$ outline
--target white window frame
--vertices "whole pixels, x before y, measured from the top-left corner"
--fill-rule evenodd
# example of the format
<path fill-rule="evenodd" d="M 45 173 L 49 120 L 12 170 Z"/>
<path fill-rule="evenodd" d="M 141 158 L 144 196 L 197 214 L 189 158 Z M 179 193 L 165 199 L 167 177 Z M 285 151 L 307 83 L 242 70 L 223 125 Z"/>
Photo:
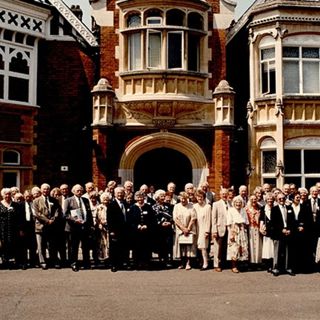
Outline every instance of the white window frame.
<path fill-rule="evenodd" d="M 20 152 L 19 152 L 15 150 L 11 150 L 7 149 L 8 150 L 4 150 L 3 153 L 2 157 L 3 157 L 2 161 L 3 165 L 20 165 L 21 157 Z M 4 155 L 6 152 L 10 152 L 18 154 L 17 155 L 17 157 L 18 161 L 16 162 L 5 162 L 4 159 Z"/>
<path fill-rule="evenodd" d="M 153 29 L 148 29 L 147 32 L 147 42 L 146 51 L 147 63 L 147 67 L 151 69 L 160 69 L 162 66 L 162 48 L 163 36 L 161 31 Z M 150 65 L 150 61 L 151 59 L 150 55 L 149 40 L 150 34 L 158 34 L 160 35 L 160 39 L 159 58 L 159 64 L 158 66 L 154 66 Z"/>
<path fill-rule="evenodd" d="M 15 186 L 19 188 L 20 188 L 21 181 L 20 178 L 20 170 L 14 169 L 16 170 L 12 169 L 5 169 L 3 170 L 2 171 L 2 184 L 4 181 L 4 174 L 7 173 L 15 173 L 16 175 L 16 181 L 15 185 L 9 186 L 5 186 L 7 187 L 11 187 Z"/>
<path fill-rule="evenodd" d="M 142 45 L 141 32 L 136 32 L 128 34 L 128 41 L 127 39 L 128 47 L 128 70 L 132 71 L 134 70 L 138 70 L 142 69 Z M 133 45 L 136 44 L 136 39 L 135 39 L 132 37 L 137 36 L 138 39 L 139 36 L 140 44 L 139 52 L 135 54 L 135 57 L 132 57 L 132 49 L 133 51 L 132 45 Z M 139 61 L 137 64 L 135 60 L 133 64 L 133 58 L 137 59 L 137 58 L 138 54 L 140 56 L 139 59 L 138 57 Z M 133 39 L 134 39 L 134 44 L 132 42 Z"/>
<path fill-rule="evenodd" d="M 276 64 L 275 51 L 275 47 L 273 46 L 269 46 L 271 47 L 263 47 L 259 48 L 260 60 L 259 58 L 260 66 L 260 94 L 263 95 L 271 95 L 276 93 Z M 267 80 L 267 84 L 268 90 L 265 92 L 263 92 L 263 68 L 264 64 L 267 64 L 268 72 L 267 70 L 267 75 L 268 79 Z M 263 50 L 267 50 L 269 49 L 273 49 L 274 51 L 274 57 L 272 58 L 262 60 L 262 52 Z M 271 88 L 270 75 L 270 70 L 274 70 L 275 74 L 275 80 L 274 78 L 275 83 L 274 85 L 275 89 L 274 92 L 271 92 L 270 86 Z M 272 61 L 273 63 L 274 68 L 270 68 Z"/>
<path fill-rule="evenodd" d="M 37 49 L 35 46 L 33 49 L 22 44 L 20 45 L 3 40 L 1 40 L 0 45 L 4 47 L 4 51 L 0 48 L 1 53 L 3 57 L 4 63 L 4 69 L 0 71 L 0 75 L 3 75 L 3 98 L 0 98 L 0 101 L 13 102 L 19 104 L 36 104 L 36 73 L 37 67 L 36 63 Z M 16 78 L 28 80 L 28 101 L 24 101 L 14 100 L 9 99 L 9 77 L 16 77 Z M 25 74 L 14 72 L 9 70 L 9 65 L 11 60 L 19 51 L 23 56 L 23 58 L 28 60 L 29 74 Z M 26 56 L 25 52 L 29 53 L 30 57 Z M 14 51 L 10 53 L 10 49 L 14 49 Z"/>
<path fill-rule="evenodd" d="M 286 174 L 285 172 L 285 178 L 288 178 L 292 177 L 296 178 L 300 178 L 301 183 L 301 187 L 305 187 L 306 183 L 306 179 L 311 178 L 319 178 L 319 182 L 320 180 L 320 173 L 305 173 L 305 168 L 304 151 L 312 150 L 316 150 L 320 151 L 320 137 L 306 137 L 308 138 L 301 137 L 303 138 L 298 138 L 290 140 L 285 144 L 285 150 L 296 150 L 300 151 L 301 154 L 300 173 L 290 174 Z"/>
<path fill-rule="evenodd" d="M 150 26 L 151 24 L 151 26 L 158 25 L 162 25 L 163 19 L 162 21 L 162 17 L 147 17 L 146 20 L 146 25 Z"/>

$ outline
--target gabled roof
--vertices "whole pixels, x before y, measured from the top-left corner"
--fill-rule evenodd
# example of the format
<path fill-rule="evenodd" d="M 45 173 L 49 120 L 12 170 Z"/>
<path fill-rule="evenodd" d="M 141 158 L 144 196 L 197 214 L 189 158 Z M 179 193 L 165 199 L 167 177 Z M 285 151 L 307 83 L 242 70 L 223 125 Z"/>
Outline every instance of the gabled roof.
<path fill-rule="evenodd" d="M 34 0 L 37 1 L 44 2 L 48 2 L 55 7 L 58 11 L 70 24 L 75 30 L 89 45 L 94 47 L 98 46 L 98 43 L 95 37 L 85 24 L 76 17 L 76 16 L 69 7 L 65 4 L 63 0 Z"/>
<path fill-rule="evenodd" d="M 72 11 L 65 3 L 63 0 L 23 0 L 30 3 L 35 3 L 46 6 L 52 6 L 56 8 L 56 9 L 64 19 L 68 21 L 78 35 L 88 44 L 93 47 L 97 47 L 98 43 L 95 37 L 86 25 L 80 20 L 77 17 Z"/>

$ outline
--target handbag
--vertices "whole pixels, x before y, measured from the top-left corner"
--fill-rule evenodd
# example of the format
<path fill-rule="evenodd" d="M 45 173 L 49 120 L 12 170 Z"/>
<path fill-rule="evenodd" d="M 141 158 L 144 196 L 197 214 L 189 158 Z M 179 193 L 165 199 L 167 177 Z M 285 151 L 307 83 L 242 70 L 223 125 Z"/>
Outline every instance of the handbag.
<path fill-rule="evenodd" d="M 193 244 L 194 240 L 194 235 L 193 233 L 189 233 L 187 236 L 183 234 L 180 234 L 179 237 L 179 244 L 186 244 L 190 245 Z"/>

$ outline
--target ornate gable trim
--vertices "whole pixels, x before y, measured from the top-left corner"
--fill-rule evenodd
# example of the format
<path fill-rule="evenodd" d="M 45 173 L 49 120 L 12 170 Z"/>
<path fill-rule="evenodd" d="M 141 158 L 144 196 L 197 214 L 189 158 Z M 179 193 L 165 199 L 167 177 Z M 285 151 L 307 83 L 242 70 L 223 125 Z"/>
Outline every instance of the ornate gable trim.
<path fill-rule="evenodd" d="M 96 39 L 89 29 L 78 19 L 67 5 L 61 0 L 46 0 L 49 2 L 55 7 L 58 11 L 71 25 L 75 30 L 90 46 L 97 47 L 98 43 Z"/>

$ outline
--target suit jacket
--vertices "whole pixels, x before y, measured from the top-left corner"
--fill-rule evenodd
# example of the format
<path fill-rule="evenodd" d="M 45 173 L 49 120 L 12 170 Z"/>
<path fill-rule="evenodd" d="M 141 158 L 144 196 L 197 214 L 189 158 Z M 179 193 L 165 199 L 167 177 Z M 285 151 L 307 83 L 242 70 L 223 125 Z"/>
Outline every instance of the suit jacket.
<path fill-rule="evenodd" d="M 289 237 L 283 234 L 283 229 L 286 229 L 291 231 L 291 235 L 294 230 L 295 224 L 294 212 L 291 206 L 284 206 L 286 207 L 287 217 L 287 225 L 285 228 L 284 224 L 281 211 L 281 210 L 278 204 L 271 209 L 270 235 L 273 240 L 282 240 Z"/>
<path fill-rule="evenodd" d="M 124 205 L 126 210 L 126 215 L 124 215 L 117 201 L 117 200 L 114 199 L 113 201 L 109 203 L 107 213 L 108 226 L 109 232 L 114 234 L 113 239 L 119 239 L 125 236 L 126 232 L 128 231 L 127 228 L 127 205 L 123 202 Z"/>
<path fill-rule="evenodd" d="M 226 232 L 227 212 L 227 205 L 224 200 L 220 199 L 219 201 L 213 203 L 212 206 L 212 220 L 211 233 L 218 233 L 219 238 L 224 236 Z"/>
<path fill-rule="evenodd" d="M 34 234 L 35 228 L 35 219 L 33 205 L 31 202 L 31 208 L 32 212 L 30 214 L 30 221 L 27 221 L 26 219 L 26 215 L 28 208 L 26 208 L 26 202 L 24 201 L 19 203 L 18 202 L 19 208 L 19 217 L 18 219 L 19 231 L 21 231 L 25 233 L 28 233 L 33 232 Z"/>
<path fill-rule="evenodd" d="M 93 219 L 89 201 L 86 197 L 81 197 L 82 203 L 84 204 L 87 216 L 86 217 L 86 221 L 82 224 L 76 223 L 76 218 L 72 217 L 71 212 L 71 210 L 74 210 L 79 209 L 79 204 L 78 200 L 76 196 L 73 196 L 68 198 L 64 201 L 63 210 L 63 214 L 69 224 L 71 228 L 71 233 L 72 231 L 81 230 L 90 230 L 93 226 Z"/>
<path fill-rule="evenodd" d="M 319 236 L 320 232 L 320 228 L 319 224 L 320 218 L 320 200 L 318 197 L 317 200 L 317 207 L 316 216 L 314 217 L 312 208 L 313 204 L 313 199 L 309 199 L 304 203 L 306 212 L 305 223 L 306 232 L 311 233 L 315 236 Z"/>
<path fill-rule="evenodd" d="M 36 232 L 42 232 L 44 226 L 48 225 L 50 219 L 54 221 L 54 225 L 52 227 L 61 221 L 62 217 L 62 211 L 61 207 L 58 202 L 55 198 L 49 196 L 48 198 L 50 209 L 50 210 L 47 208 L 44 197 L 42 196 L 41 196 L 35 199 L 34 198 L 33 204 L 34 214 L 36 219 L 35 228 Z"/>

